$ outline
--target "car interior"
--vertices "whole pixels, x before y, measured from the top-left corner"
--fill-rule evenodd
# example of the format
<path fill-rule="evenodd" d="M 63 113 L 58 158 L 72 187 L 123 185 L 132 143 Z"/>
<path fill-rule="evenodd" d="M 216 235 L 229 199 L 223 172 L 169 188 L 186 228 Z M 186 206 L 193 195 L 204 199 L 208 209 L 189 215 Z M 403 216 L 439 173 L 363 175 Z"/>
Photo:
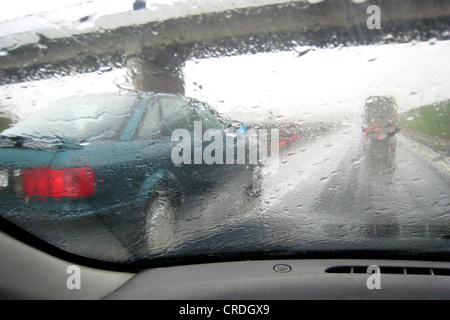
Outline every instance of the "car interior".
<path fill-rule="evenodd" d="M 178 301 L 171 311 L 175 316 L 187 302 L 200 307 L 199 301 L 216 301 L 214 315 L 270 314 L 268 307 L 274 300 L 450 300 L 450 175 L 448 65 L 450 34 L 450 2 L 445 0 L 302 0 L 212 1 L 194 0 L 174 1 L 132 0 L 123 8 L 113 11 L 113 1 L 79 1 L 67 7 L 45 7 L 13 17 L 1 17 L 0 48 L 0 134 L 40 108 L 51 91 L 59 98 L 73 93 L 82 97 L 102 84 L 123 95 L 130 91 L 193 96 L 214 106 L 209 110 L 202 103 L 200 110 L 215 123 L 220 114 L 240 121 L 239 126 L 254 128 L 267 121 L 281 132 L 280 155 L 275 165 L 245 166 L 253 179 L 263 179 L 257 196 L 240 180 L 238 171 L 229 169 L 203 176 L 201 169 L 194 168 L 185 175 L 203 182 L 184 186 L 196 192 L 178 192 L 180 217 L 174 223 L 166 206 L 155 207 L 155 219 L 146 216 L 146 223 L 160 225 L 160 231 L 146 231 L 161 237 L 154 252 L 147 238 L 138 244 L 131 235 L 138 232 L 133 221 L 123 218 L 128 210 L 121 208 L 109 224 L 104 213 L 87 220 L 56 215 L 44 222 L 20 215 L 43 214 L 45 207 L 17 213 L 9 200 L 19 171 L 8 157 L 10 149 L 26 149 L 17 141 L 2 137 L 0 147 L 0 300 L 163 300 Z M 171 96 L 143 115 L 147 124 L 136 129 L 142 140 L 156 137 L 159 116 L 171 131 L 189 124 L 187 107 Z M 137 176 L 151 176 L 151 166 L 137 162 L 131 166 Z M 78 199 L 50 199 L 66 213 Z M 14 194 L 26 208 L 41 200 L 23 196 L 23 190 Z M 76 10 L 66 23 L 52 21 L 54 14 L 64 14 Z M 108 183 L 106 174 L 95 182 L 98 190 Z M 173 189 L 156 184 L 156 193 L 165 194 Z M 106 168 L 112 170 L 111 153 L 105 153 Z M 124 178 L 115 188 L 135 185 Z M 68 77 L 81 82 L 70 89 Z M 69 147 L 57 149 L 56 153 L 71 152 Z M 32 148 L 33 155 L 48 149 Z M 98 80 L 83 80 L 86 73 Z M 191 76 L 196 70 L 204 71 L 201 76 Z M 193 315 L 207 311 L 193 308 Z M 96 196 L 93 188 L 86 198 Z M 135 156 L 132 151 L 119 157 Z M 82 154 L 80 164 L 89 156 Z M 164 196 L 152 201 L 162 203 Z M 80 149 L 92 142 L 85 140 Z M 93 121 L 102 119 L 103 111 Z M 120 120 L 116 114 L 109 121 Z M 77 120 L 89 118 L 85 113 Z"/>

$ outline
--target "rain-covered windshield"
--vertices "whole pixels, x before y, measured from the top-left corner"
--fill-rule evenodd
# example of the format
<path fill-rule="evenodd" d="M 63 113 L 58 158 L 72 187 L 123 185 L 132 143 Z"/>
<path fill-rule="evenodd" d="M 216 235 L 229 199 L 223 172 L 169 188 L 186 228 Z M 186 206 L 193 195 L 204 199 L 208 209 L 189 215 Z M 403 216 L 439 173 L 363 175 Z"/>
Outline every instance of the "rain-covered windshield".
<path fill-rule="evenodd" d="M 86 258 L 141 267 L 161 263 L 280 256 L 307 256 L 449 257 L 450 242 L 450 130 L 450 7 L 448 1 L 376 1 L 353 0 L 161 1 L 63 1 L 57 5 L 25 6 L 14 4 L 0 15 L 0 135 L 12 137 L 12 142 L 0 144 L 0 196 L 2 221 L 14 224 L 55 247 Z M 75 140 L 80 148 L 36 149 L 16 142 L 18 135 L 40 140 L 50 135 Z"/>

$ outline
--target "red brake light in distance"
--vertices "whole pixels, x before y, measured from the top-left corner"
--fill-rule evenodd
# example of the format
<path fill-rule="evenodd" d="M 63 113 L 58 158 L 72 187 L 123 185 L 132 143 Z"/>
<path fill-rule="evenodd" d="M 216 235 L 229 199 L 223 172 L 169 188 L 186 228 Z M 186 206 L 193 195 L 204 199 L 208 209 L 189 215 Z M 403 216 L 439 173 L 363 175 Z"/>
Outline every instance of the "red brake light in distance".
<path fill-rule="evenodd" d="M 93 171 L 90 167 L 62 168 L 56 168 L 48 167 L 46 168 L 32 168 L 22 169 L 22 186 L 25 196 L 30 197 L 74 198 L 76 198 L 93 196 L 96 188 L 96 177 Z"/>

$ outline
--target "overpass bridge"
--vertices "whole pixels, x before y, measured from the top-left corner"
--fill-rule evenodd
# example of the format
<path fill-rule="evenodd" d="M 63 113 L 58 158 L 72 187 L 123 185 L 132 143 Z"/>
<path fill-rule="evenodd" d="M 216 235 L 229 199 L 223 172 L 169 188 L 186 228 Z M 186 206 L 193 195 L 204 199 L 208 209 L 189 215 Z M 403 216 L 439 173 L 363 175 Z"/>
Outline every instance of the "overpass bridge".
<path fill-rule="evenodd" d="M 271 52 L 291 50 L 303 46 L 330 47 L 364 45 L 395 42 L 426 41 L 430 39 L 445 40 L 450 39 L 450 2 L 446 0 L 381 0 L 360 2 L 351 0 L 303 1 L 248 1 L 248 6 L 234 7 L 211 10 L 204 8 L 189 8 L 189 4 L 182 3 L 156 10 L 141 10 L 106 16 L 97 22 L 95 27 L 83 30 L 68 30 L 55 34 L 42 30 L 35 34 L 36 40 L 14 48 L 1 48 L 8 53 L 0 56 L 0 85 L 78 73 L 93 72 L 98 70 L 126 66 L 133 78 L 133 84 L 137 90 L 184 93 L 184 83 L 181 71 L 184 63 L 187 59 L 238 55 L 262 52 Z M 368 29 L 367 24 L 367 6 L 376 4 L 381 10 L 381 29 Z"/>

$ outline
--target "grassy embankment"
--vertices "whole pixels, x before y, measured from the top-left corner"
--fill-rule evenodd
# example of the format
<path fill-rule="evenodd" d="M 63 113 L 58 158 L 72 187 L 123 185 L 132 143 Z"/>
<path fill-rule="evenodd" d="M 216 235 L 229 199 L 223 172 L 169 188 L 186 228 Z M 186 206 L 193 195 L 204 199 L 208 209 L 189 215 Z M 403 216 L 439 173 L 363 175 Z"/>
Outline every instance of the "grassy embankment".
<path fill-rule="evenodd" d="M 410 110 L 400 115 L 400 121 L 401 127 L 405 128 L 405 129 L 440 138 L 450 139 L 450 99 L 429 105 L 424 106 Z"/>

